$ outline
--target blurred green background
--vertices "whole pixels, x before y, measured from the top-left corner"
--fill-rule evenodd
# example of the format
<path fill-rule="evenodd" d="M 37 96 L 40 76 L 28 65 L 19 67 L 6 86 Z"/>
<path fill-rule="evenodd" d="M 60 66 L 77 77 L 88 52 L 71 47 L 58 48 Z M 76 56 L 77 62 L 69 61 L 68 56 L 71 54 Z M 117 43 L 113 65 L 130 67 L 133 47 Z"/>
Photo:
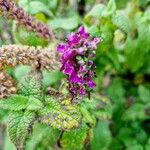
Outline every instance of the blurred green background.
<path fill-rule="evenodd" d="M 150 150 L 150 0 L 71 0 L 17 0 L 18 4 L 22 7 L 29 13 L 47 24 L 54 29 L 57 40 L 57 42 L 63 40 L 67 34 L 77 29 L 82 23 L 93 36 L 102 36 L 103 42 L 98 46 L 95 62 L 97 66 L 97 77 L 95 80 L 97 84 L 97 87 L 94 92 L 97 95 L 103 95 L 111 101 L 111 106 L 108 108 L 111 109 L 110 119 L 108 120 L 99 121 L 92 134 L 92 138 L 90 146 L 85 149 L 98 150 Z M 17 27 L 15 22 L 9 21 L 2 17 L 0 17 L 0 45 L 14 43 L 18 43 L 37 46 L 37 45 L 46 46 L 51 46 L 52 43 L 48 43 L 42 39 L 36 37 L 34 33 L 28 32 L 22 27 Z M 53 131 L 53 137 L 50 130 L 46 128 L 37 126 L 33 135 L 33 138 L 29 141 L 27 150 L 45 150 L 58 149 L 50 146 L 57 138 L 59 134 L 57 130 Z M 8 137 L 4 126 L 0 124 L 0 150 L 3 150 L 3 144 L 4 146 L 4 150 L 14 150 L 13 146 Z M 53 73 L 45 72 L 44 80 L 45 86 L 51 85 L 55 87 L 63 77 L 60 73 Z M 21 70 L 29 69 L 22 67 L 15 68 L 15 77 L 19 79 Z M 65 150 L 73 150 L 84 149 L 77 146 L 75 147 L 66 147 Z M 0 111 L 0 119 L 5 121 L 5 113 Z"/>

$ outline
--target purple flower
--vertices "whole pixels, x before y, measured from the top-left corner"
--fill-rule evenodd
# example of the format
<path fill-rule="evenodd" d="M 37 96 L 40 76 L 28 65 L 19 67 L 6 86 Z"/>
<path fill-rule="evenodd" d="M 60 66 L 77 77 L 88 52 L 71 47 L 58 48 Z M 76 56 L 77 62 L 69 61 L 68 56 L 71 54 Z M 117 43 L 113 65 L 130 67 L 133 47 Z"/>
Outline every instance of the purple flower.
<path fill-rule="evenodd" d="M 80 39 L 78 35 L 79 34 L 73 33 L 71 34 L 67 37 L 67 41 L 69 45 L 75 45 L 79 43 Z"/>
<path fill-rule="evenodd" d="M 81 26 L 78 31 L 81 37 L 87 39 L 89 37 L 89 33 L 87 32 L 86 31 L 84 27 L 82 26 Z"/>
<path fill-rule="evenodd" d="M 66 45 L 64 44 L 59 44 L 57 47 L 57 51 L 60 52 L 64 52 L 64 51 L 66 47 Z"/>
<path fill-rule="evenodd" d="M 96 84 L 94 83 L 90 77 L 88 77 L 86 78 L 87 82 L 87 85 L 91 88 L 95 88 Z"/>
<path fill-rule="evenodd" d="M 73 98 L 77 98 L 76 97 L 85 95 L 93 89 L 96 85 L 91 78 L 95 76 L 95 66 L 93 60 L 95 56 L 95 51 L 100 41 L 100 38 L 92 38 L 90 34 L 87 32 L 83 26 L 81 26 L 78 30 L 78 31 L 67 36 L 66 42 L 58 44 L 57 49 L 57 50 L 60 55 L 60 60 L 62 64 L 61 69 L 62 72 L 67 75 L 68 80 L 69 84 L 69 90 L 71 93 Z"/>

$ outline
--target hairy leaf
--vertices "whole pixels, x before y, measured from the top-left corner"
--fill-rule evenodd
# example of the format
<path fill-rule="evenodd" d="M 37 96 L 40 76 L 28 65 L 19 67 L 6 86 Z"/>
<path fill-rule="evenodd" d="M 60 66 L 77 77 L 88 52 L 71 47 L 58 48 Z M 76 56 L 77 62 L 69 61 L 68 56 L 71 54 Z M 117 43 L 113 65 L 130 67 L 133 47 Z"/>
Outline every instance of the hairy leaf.
<path fill-rule="evenodd" d="M 25 109 L 30 110 L 38 110 L 42 108 L 43 106 L 42 102 L 39 100 L 33 97 L 30 97 L 27 104 L 27 108 Z"/>
<path fill-rule="evenodd" d="M 24 147 L 26 140 L 27 136 L 28 138 L 29 133 L 29 129 L 32 124 L 32 122 L 34 118 L 34 113 L 27 111 L 29 112 L 24 111 L 26 112 L 19 111 L 17 112 L 12 112 L 9 117 L 8 128 L 9 135 L 12 141 L 16 146 L 19 150 L 22 150 Z"/>
<path fill-rule="evenodd" d="M 99 5 L 95 5 L 90 12 L 89 12 L 85 18 L 85 19 L 89 19 L 87 18 L 91 16 L 94 17 L 101 17 L 103 12 L 106 8 L 106 6 L 102 4 L 97 4 Z"/>
<path fill-rule="evenodd" d="M 61 147 L 65 150 L 71 150 L 69 149 L 76 150 L 82 150 L 82 149 L 84 145 L 85 143 L 86 145 L 86 140 L 88 135 L 89 127 L 86 125 L 84 125 L 78 129 L 72 130 L 74 131 L 64 132 L 60 141 Z"/>
<path fill-rule="evenodd" d="M 106 8 L 103 13 L 103 16 L 107 17 L 108 16 L 113 14 L 116 9 L 116 5 L 115 0 L 109 0 L 108 4 Z"/>
<path fill-rule="evenodd" d="M 32 71 L 24 77 L 22 79 L 19 84 L 19 94 L 26 96 L 31 97 L 31 96 L 37 99 L 41 99 L 42 95 L 41 85 L 41 81 L 42 77 L 41 78 L 41 73 L 34 71 Z"/>
<path fill-rule="evenodd" d="M 21 65 L 15 68 L 14 77 L 15 75 L 15 77 L 18 81 L 22 79 L 21 78 L 25 76 L 25 75 L 31 71 L 31 68 L 28 66 L 23 66 Z"/>
<path fill-rule="evenodd" d="M 78 106 L 74 104 L 72 104 L 70 99 L 66 100 L 58 101 L 57 100 L 50 97 L 47 97 L 46 100 L 48 102 L 45 107 L 46 108 L 42 109 L 41 116 L 41 122 L 52 126 L 53 127 L 61 129 L 68 130 L 78 127 L 80 123 L 81 117 L 81 115 Z"/>
<path fill-rule="evenodd" d="M 28 99 L 27 97 L 19 95 L 14 95 L 16 96 L 9 97 L 8 99 L 0 101 L 0 108 L 3 109 L 14 110 L 15 111 L 25 109 L 27 105 Z"/>
<path fill-rule="evenodd" d="M 112 18 L 112 22 L 118 27 L 124 31 L 124 32 L 128 33 L 129 29 L 129 24 L 127 16 L 124 11 L 116 11 L 116 12 L 113 16 Z"/>

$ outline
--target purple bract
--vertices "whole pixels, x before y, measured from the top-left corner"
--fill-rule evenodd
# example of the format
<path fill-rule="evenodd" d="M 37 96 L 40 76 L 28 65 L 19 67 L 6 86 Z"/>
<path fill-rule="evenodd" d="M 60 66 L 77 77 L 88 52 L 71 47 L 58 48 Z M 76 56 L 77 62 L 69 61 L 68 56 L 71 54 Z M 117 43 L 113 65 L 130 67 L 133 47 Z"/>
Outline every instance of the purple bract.
<path fill-rule="evenodd" d="M 62 72 L 67 75 L 69 83 L 69 90 L 71 93 L 74 99 L 75 96 L 76 97 L 85 95 L 93 89 L 96 85 L 92 80 L 92 79 L 95 75 L 95 66 L 93 60 L 95 56 L 95 51 L 97 48 L 97 46 L 100 42 L 100 38 L 95 38 L 91 37 L 89 33 L 87 32 L 83 26 L 81 26 L 78 30 L 77 32 L 70 34 L 67 38 L 66 43 L 64 43 L 58 44 L 57 49 L 57 50 L 60 54 L 60 60 L 62 64 L 61 69 Z"/>

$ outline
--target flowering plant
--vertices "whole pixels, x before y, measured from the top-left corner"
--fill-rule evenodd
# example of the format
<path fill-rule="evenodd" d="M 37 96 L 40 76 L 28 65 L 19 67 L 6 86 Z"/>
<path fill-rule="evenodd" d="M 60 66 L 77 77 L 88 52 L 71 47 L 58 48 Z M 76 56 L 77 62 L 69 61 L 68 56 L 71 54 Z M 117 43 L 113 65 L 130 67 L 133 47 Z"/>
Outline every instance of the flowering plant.
<path fill-rule="evenodd" d="M 101 39 L 97 37 L 92 37 L 90 33 L 82 26 L 75 32 L 68 35 L 64 44 L 59 41 L 55 42 L 55 38 L 52 29 L 34 17 L 29 15 L 20 7 L 14 2 L 10 0 L 0 0 L 0 12 L 6 18 L 16 21 L 13 32 L 21 26 L 23 26 L 31 32 L 35 32 L 38 37 L 46 41 L 46 43 L 52 41 L 49 46 L 43 48 L 42 46 L 32 46 L 16 44 L 3 45 L 0 49 L 0 109 L 7 110 L 9 115 L 7 125 L 9 136 L 11 140 L 18 150 L 22 150 L 26 149 L 27 141 L 32 134 L 32 129 L 36 129 L 35 125 L 40 126 L 40 130 L 42 130 L 46 133 L 51 130 L 50 134 L 56 136 L 53 146 L 58 144 L 57 139 L 65 149 L 69 149 L 65 145 L 65 137 L 71 135 L 71 143 L 75 134 L 75 140 L 80 143 L 79 145 L 80 149 L 84 146 L 84 142 L 87 140 L 88 136 L 91 137 L 90 133 L 91 127 L 95 126 L 96 114 L 93 118 L 87 119 L 88 109 L 85 105 L 89 105 L 86 99 L 87 94 L 90 98 L 90 93 L 96 86 L 92 78 L 96 77 L 94 60 L 96 53 L 97 46 L 101 41 Z M 67 86 L 63 86 L 66 91 L 67 89 L 67 94 L 63 91 L 61 86 L 54 88 L 49 82 L 49 72 L 59 70 L 65 74 L 67 78 Z M 96 109 L 99 104 L 99 100 L 93 102 L 92 109 Z M 16 70 L 20 67 L 26 68 L 20 71 Z M 107 103 L 109 102 L 102 97 L 103 102 Z M 14 70 L 9 74 L 6 70 Z M 80 98 L 83 100 L 79 103 L 76 103 Z M 47 78 L 45 74 L 48 74 Z"/>

